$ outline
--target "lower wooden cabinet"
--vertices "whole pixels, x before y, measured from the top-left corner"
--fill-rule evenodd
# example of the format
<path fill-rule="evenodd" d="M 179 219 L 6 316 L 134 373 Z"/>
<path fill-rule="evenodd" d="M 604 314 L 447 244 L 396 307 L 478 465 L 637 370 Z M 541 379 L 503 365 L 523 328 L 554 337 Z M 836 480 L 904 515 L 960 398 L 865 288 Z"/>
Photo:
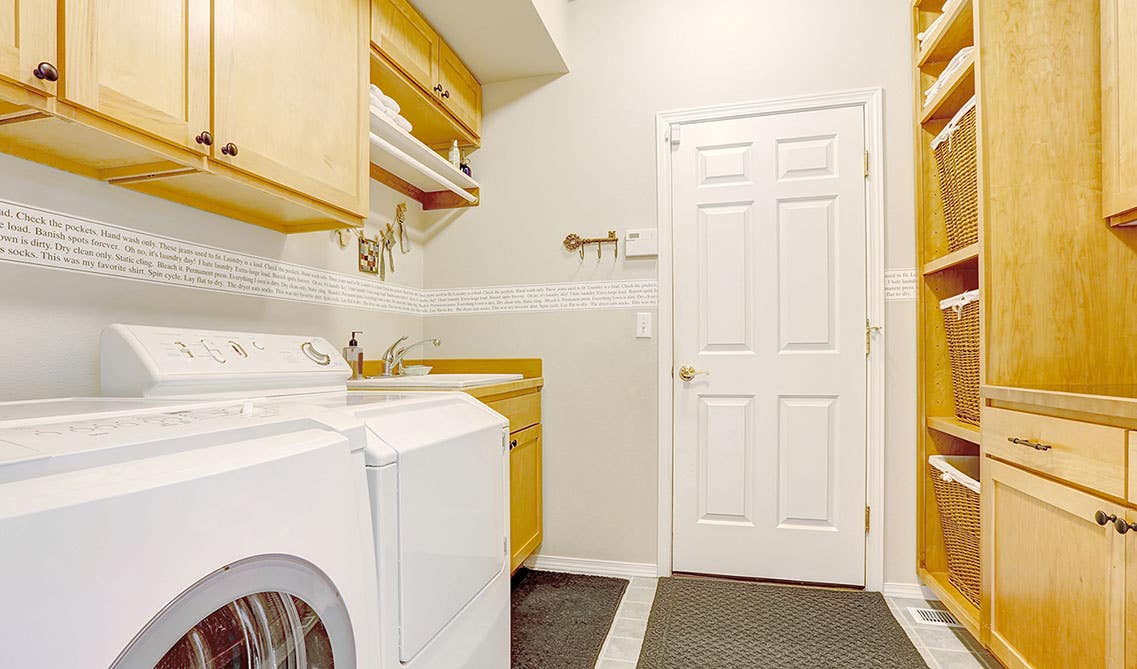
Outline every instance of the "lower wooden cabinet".
<path fill-rule="evenodd" d="M 984 578 L 990 630 L 990 649 L 1008 667 L 1062 668 L 1073 667 L 1133 667 L 1137 641 L 1130 641 L 1129 662 L 1125 663 L 1126 547 L 1127 536 L 1119 534 L 1111 522 L 1101 526 L 1096 519 L 1099 511 L 1107 517 L 1125 516 L 1125 508 L 1103 499 L 993 459 L 985 458 L 982 477 Z M 1137 548 L 1133 549 L 1128 563 L 1130 590 L 1137 589 Z M 1137 615 L 1137 595 L 1128 594 L 1129 610 Z"/>
<path fill-rule="evenodd" d="M 540 544 L 542 539 L 542 434 L 540 425 L 534 425 L 511 435 L 510 452 L 510 489 L 511 571 L 515 571 Z"/>
<path fill-rule="evenodd" d="M 1131 530 L 1126 536 L 1126 574 L 1125 633 L 1125 667 L 1137 667 L 1137 532 Z M 1130 509 L 1127 514 L 1129 525 L 1137 524 L 1137 510 Z"/>

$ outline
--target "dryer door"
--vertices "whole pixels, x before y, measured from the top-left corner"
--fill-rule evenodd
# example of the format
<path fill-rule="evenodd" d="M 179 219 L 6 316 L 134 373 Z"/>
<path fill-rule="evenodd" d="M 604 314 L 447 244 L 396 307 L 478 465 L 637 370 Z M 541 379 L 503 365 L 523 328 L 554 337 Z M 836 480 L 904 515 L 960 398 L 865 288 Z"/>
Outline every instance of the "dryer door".
<path fill-rule="evenodd" d="M 355 644 L 348 614 L 340 597 L 330 580 L 313 565 L 292 556 L 270 555 L 246 559 L 209 574 L 165 607 L 135 638 L 114 663 L 111 669 L 251 669 L 267 667 L 274 669 L 326 669 L 356 666 Z"/>
<path fill-rule="evenodd" d="M 400 660 L 409 662 L 507 566 L 506 528 L 507 502 L 503 440 L 504 421 L 479 405 L 462 399 L 409 411 L 396 412 L 367 421 L 375 434 L 398 451 L 398 496 Z"/>

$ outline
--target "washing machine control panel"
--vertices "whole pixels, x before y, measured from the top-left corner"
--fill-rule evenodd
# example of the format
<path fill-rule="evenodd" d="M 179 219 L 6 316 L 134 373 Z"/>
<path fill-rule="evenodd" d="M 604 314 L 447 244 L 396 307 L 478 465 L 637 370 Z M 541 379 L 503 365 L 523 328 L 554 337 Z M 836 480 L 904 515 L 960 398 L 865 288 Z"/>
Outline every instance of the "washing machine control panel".
<path fill-rule="evenodd" d="M 132 332 L 142 351 L 161 369 L 171 372 L 191 371 L 197 369 L 213 371 L 231 366 L 245 372 L 302 371 L 347 365 L 334 347 L 323 338 L 286 335 L 270 335 L 215 331 L 195 331 L 160 328 L 138 328 Z"/>
<path fill-rule="evenodd" d="M 103 394 L 124 396 L 203 395 L 223 393 L 272 394 L 281 389 L 297 392 L 305 389 L 326 390 L 333 386 L 344 387 L 351 374 L 351 368 L 333 345 L 322 337 L 149 326 L 111 325 L 102 334 L 101 368 Z"/>

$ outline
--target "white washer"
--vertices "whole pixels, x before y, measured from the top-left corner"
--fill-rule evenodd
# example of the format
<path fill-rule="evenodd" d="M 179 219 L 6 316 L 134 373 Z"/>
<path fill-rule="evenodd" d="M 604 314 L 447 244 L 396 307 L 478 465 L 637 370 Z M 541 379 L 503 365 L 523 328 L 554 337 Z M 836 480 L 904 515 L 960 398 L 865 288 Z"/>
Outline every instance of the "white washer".
<path fill-rule="evenodd" d="M 346 434 L 364 429 L 341 412 L 266 402 L 189 403 L 102 399 L 0 403 L 0 589 L 7 605 L 0 607 L 0 643 L 5 667 L 156 667 L 271 666 L 320 667 L 378 666 L 374 559 L 363 505 L 367 498 L 362 452 Z"/>
<path fill-rule="evenodd" d="M 149 397 L 215 397 L 238 393 L 275 395 L 277 402 L 303 403 L 362 419 L 368 428 L 363 439 L 377 569 L 382 669 L 504 669 L 509 666 L 508 420 L 464 393 L 348 393 L 345 386 L 351 369 L 326 340 L 308 337 L 116 325 L 102 333 L 103 393 Z"/>

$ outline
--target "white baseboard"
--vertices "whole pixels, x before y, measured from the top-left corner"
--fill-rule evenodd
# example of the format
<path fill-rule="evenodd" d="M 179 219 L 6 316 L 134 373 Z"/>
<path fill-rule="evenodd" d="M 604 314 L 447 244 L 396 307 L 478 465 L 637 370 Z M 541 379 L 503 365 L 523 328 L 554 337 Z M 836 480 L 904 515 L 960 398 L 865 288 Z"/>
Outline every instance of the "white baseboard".
<path fill-rule="evenodd" d="M 624 578 L 657 578 L 657 565 L 650 563 L 636 563 L 541 555 L 531 556 L 525 563 L 526 567 L 536 570 Z"/>
<path fill-rule="evenodd" d="M 886 597 L 892 597 L 912 599 L 922 599 L 930 601 L 938 601 L 938 598 L 931 590 L 916 583 L 901 583 L 889 582 L 884 584 L 882 591 L 882 595 Z"/>

